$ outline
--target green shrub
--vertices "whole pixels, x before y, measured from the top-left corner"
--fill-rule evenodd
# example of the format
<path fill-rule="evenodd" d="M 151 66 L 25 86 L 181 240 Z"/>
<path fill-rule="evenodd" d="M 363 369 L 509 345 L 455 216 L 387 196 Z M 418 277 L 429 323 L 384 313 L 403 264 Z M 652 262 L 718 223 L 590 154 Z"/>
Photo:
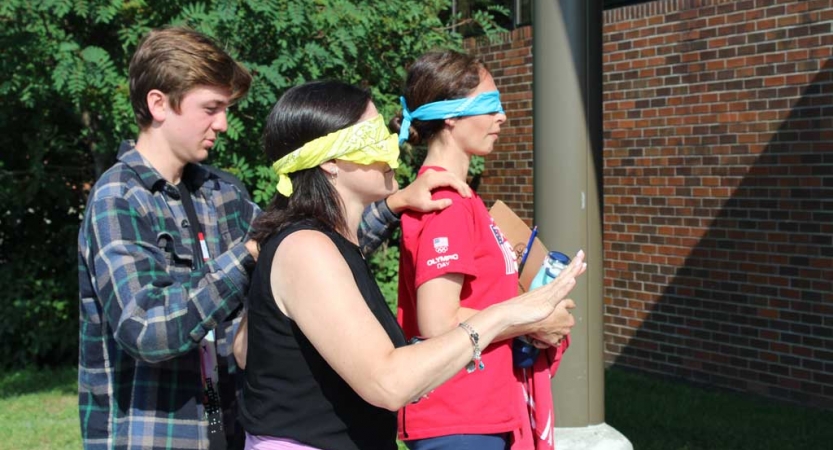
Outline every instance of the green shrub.
<path fill-rule="evenodd" d="M 357 0 L 226 0 L 200 1 L 138 0 L 121 1 L 105 0 L 6 0 L 0 3 L 0 74 L 0 224 L 0 302 L 5 308 L 0 335 L 0 357 L 5 365 L 59 363 L 77 357 L 77 327 L 78 305 L 76 236 L 87 193 L 94 180 L 113 163 L 119 142 L 138 133 L 128 99 L 127 70 L 129 58 L 139 39 L 150 29 L 170 24 L 188 25 L 215 37 L 253 73 L 255 80 L 249 96 L 230 109 L 229 129 L 212 151 L 211 164 L 237 174 L 250 188 L 256 201 L 264 206 L 274 193 L 275 180 L 260 154 L 261 125 L 279 95 L 290 86 L 313 79 L 334 78 L 371 88 L 376 105 L 388 118 L 398 107 L 397 100 L 406 65 L 421 53 L 436 47 L 460 47 L 461 37 L 438 17 L 450 9 L 450 0 L 365 2 Z M 395 299 L 395 241 L 373 258 L 388 299 Z M 487 13 L 474 16 L 489 35 L 498 32 Z"/>

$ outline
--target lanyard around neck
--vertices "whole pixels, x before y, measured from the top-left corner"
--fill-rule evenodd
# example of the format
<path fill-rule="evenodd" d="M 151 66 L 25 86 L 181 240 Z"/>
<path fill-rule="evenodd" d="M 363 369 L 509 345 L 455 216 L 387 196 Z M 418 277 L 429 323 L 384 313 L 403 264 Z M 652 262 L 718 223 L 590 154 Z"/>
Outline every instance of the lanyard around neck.
<path fill-rule="evenodd" d="M 181 201 L 187 217 L 188 225 L 191 230 L 192 238 L 192 249 L 193 253 L 192 262 L 192 269 L 197 269 L 201 268 L 208 257 L 207 248 L 203 248 L 205 242 L 200 222 L 199 222 L 191 195 L 192 193 L 185 182 L 181 181 L 177 186 L 181 197 Z"/>

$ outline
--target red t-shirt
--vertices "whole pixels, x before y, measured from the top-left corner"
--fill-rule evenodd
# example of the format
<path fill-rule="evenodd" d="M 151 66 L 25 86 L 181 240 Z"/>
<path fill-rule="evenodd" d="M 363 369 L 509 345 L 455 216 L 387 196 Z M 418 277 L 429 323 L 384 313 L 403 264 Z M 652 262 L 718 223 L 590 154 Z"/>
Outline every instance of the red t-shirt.
<path fill-rule="evenodd" d="M 408 339 L 419 334 L 416 305 L 416 290 L 422 283 L 445 274 L 455 273 L 465 275 L 459 304 L 463 307 L 479 310 L 516 296 L 518 288 L 517 260 L 511 246 L 492 219 L 482 201 L 476 194 L 465 199 L 451 189 L 440 189 L 433 193 L 433 199 L 448 198 L 454 203 L 442 211 L 424 214 L 407 212 L 402 217 L 402 232 L 399 285 L 398 319 Z M 486 347 L 482 354 L 485 370 L 476 370 L 470 374 L 464 369 L 417 403 L 406 406 L 399 414 L 399 438 L 404 440 L 419 439 L 455 434 L 488 434 L 508 432 L 520 427 L 522 418 L 513 402 L 524 402 L 521 387 L 513 373 L 510 339 Z M 420 175 L 428 168 L 422 167 Z"/>

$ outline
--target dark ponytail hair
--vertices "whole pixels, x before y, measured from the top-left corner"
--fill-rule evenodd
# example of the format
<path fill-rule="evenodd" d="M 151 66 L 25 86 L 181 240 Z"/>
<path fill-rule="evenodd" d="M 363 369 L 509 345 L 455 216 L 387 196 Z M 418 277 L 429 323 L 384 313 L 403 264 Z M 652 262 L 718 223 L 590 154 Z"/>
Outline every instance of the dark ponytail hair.
<path fill-rule="evenodd" d="M 480 83 L 480 72 L 486 69 L 482 62 L 473 56 L 451 50 L 426 53 L 414 62 L 409 69 L 403 95 L 409 110 L 414 111 L 422 105 L 438 101 L 463 98 L 469 95 Z M 444 128 L 444 120 L 431 120 L 425 121 L 413 119 L 411 124 L 408 142 L 415 145 L 430 142 L 438 132 Z M 402 116 L 401 111 L 389 123 L 389 127 L 394 133 L 398 133 L 401 128 Z"/>
<path fill-rule="evenodd" d="M 263 135 L 264 150 L 270 164 L 313 140 L 357 123 L 372 99 L 368 91 L 340 81 L 316 81 L 293 87 L 284 93 L 275 105 L 267 119 Z M 295 221 L 311 218 L 316 219 L 331 229 L 342 232 L 347 229 L 341 199 L 323 171 L 318 166 L 289 174 L 293 187 L 293 194 L 288 198 L 277 192 L 268 208 L 253 222 L 251 237 L 261 245 L 288 224 Z"/>

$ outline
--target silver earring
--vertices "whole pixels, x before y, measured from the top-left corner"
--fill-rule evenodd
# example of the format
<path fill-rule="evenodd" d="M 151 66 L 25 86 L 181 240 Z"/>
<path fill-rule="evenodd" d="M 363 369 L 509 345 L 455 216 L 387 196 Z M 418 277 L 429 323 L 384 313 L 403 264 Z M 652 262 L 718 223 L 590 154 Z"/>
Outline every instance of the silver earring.
<path fill-rule="evenodd" d="M 331 172 L 330 173 L 330 178 L 331 180 L 335 185 L 337 177 L 338 173 L 338 168 L 336 168 Z"/>

